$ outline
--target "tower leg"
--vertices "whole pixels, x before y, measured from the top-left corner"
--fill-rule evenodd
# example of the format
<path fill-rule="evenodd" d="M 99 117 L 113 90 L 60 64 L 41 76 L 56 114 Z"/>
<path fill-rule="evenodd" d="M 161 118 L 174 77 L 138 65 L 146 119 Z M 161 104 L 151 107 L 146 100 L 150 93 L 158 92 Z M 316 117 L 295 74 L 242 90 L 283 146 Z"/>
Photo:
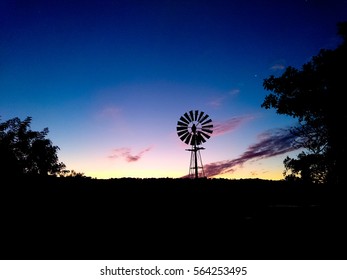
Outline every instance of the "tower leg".
<path fill-rule="evenodd" d="M 193 145 L 191 149 L 187 150 L 191 152 L 190 166 L 189 171 L 189 177 L 192 178 L 198 179 L 200 174 L 200 177 L 204 177 L 204 173 L 201 155 L 200 150 L 201 148 L 194 145 Z M 199 169 L 201 169 L 201 172 L 199 172 Z"/>
<path fill-rule="evenodd" d="M 195 164 L 194 162 L 195 166 L 195 179 L 199 178 L 198 177 L 198 165 L 197 152 L 197 148 L 194 144 L 194 150 Z"/>
<path fill-rule="evenodd" d="M 198 152 L 198 157 L 200 161 L 200 166 L 201 172 L 200 173 L 200 177 L 205 177 L 203 166 L 201 154 L 199 149 L 197 152 Z"/>

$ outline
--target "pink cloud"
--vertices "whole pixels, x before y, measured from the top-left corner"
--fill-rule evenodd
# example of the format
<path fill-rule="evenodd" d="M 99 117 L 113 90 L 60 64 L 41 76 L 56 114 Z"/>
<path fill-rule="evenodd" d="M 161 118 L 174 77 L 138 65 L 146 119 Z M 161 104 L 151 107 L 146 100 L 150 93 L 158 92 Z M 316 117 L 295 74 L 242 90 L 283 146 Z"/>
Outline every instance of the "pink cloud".
<path fill-rule="evenodd" d="M 123 158 L 128 162 L 135 162 L 141 159 L 143 155 L 147 152 L 151 150 L 151 147 L 149 147 L 140 151 L 139 153 L 135 154 L 132 153 L 130 148 L 124 147 L 122 148 L 114 149 L 112 155 L 108 156 L 108 158 L 112 159 L 119 158 Z"/>
<path fill-rule="evenodd" d="M 234 117 L 224 121 L 220 122 L 214 122 L 213 135 L 214 136 L 225 134 L 236 129 L 238 127 L 245 122 L 254 118 L 253 116 L 240 116 L 238 117 Z"/>

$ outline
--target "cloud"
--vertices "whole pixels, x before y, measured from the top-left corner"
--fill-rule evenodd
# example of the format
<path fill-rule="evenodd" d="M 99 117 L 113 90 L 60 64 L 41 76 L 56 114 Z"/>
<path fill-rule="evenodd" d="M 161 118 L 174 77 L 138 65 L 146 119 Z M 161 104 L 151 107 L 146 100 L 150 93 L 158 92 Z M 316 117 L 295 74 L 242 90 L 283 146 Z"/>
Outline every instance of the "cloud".
<path fill-rule="evenodd" d="M 282 70 L 286 67 L 282 64 L 276 64 L 270 67 L 271 70 L 276 70 L 274 71 L 278 70 Z"/>
<path fill-rule="evenodd" d="M 131 149 L 126 147 L 121 148 L 115 149 L 114 148 L 112 155 L 108 156 L 108 158 L 113 159 L 119 158 L 123 158 L 128 162 L 135 162 L 141 159 L 143 155 L 147 152 L 151 150 L 151 147 L 149 147 L 140 151 L 140 152 L 136 154 L 132 154 Z"/>
<path fill-rule="evenodd" d="M 97 113 L 97 117 L 100 118 L 105 119 L 114 119 L 118 118 L 121 114 L 122 113 L 122 109 L 118 107 L 110 105 L 109 105 L 105 107 L 104 107 Z"/>
<path fill-rule="evenodd" d="M 235 96 L 239 94 L 240 92 L 240 90 L 238 89 L 233 89 L 225 95 L 224 96 L 216 97 L 208 102 L 208 105 L 214 108 L 218 108 L 223 105 L 224 102 L 225 104 L 225 100 L 231 96 Z"/>
<path fill-rule="evenodd" d="M 238 95 L 240 92 L 240 90 L 238 89 L 232 89 L 229 94 L 232 96 Z"/>
<path fill-rule="evenodd" d="M 254 118 L 251 116 L 240 116 L 238 117 L 234 117 L 229 119 L 225 121 L 219 122 L 214 122 L 213 135 L 215 136 L 225 134 L 236 129 L 239 126 L 246 121 L 247 121 Z"/>
<path fill-rule="evenodd" d="M 259 174 L 255 171 L 252 171 L 250 172 L 253 177 L 257 176 Z"/>
<path fill-rule="evenodd" d="M 270 68 L 270 70 L 277 71 L 279 71 L 285 69 L 286 62 L 284 61 L 286 60 L 280 59 L 282 60 L 275 61 Z"/>
<path fill-rule="evenodd" d="M 223 103 L 223 102 L 226 98 L 225 96 L 223 97 L 219 97 L 212 100 L 207 104 L 214 108 L 216 108 L 220 107 Z"/>
<path fill-rule="evenodd" d="M 277 129 L 262 133 L 259 137 L 259 141 L 254 144 L 249 146 L 247 150 L 242 154 L 238 158 L 230 160 L 226 160 L 208 164 L 204 166 L 204 171 L 206 176 L 209 177 L 227 173 L 234 172 L 237 167 L 242 165 L 246 162 L 252 160 L 258 160 L 275 156 L 293 151 L 298 149 L 298 147 L 293 145 L 295 138 L 290 132 L 289 130 L 283 129 Z"/>

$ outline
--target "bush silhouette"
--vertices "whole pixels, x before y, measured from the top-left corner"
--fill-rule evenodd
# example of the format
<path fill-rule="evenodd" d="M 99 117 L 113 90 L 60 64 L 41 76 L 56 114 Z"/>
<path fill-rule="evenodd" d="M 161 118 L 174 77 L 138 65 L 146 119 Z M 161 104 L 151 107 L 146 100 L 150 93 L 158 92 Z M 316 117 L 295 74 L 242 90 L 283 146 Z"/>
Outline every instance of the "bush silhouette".
<path fill-rule="evenodd" d="M 55 175 L 65 168 L 65 163 L 59 162 L 57 154 L 59 147 L 52 144 L 51 140 L 47 139 L 46 137 L 49 132 L 48 128 L 45 128 L 41 131 L 34 131 L 30 129 L 32 118 L 28 117 L 23 120 L 16 117 L 0 123 L 0 151 L 1 155 L 0 162 L 0 174 L 3 176 L 14 176 L 27 174 L 32 175 Z"/>

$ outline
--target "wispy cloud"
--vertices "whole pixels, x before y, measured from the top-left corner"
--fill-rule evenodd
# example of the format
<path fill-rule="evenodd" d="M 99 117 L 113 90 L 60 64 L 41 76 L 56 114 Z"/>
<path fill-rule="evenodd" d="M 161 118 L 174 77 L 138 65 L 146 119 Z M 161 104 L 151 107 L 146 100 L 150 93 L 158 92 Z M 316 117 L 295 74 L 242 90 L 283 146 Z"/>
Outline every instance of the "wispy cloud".
<path fill-rule="evenodd" d="M 111 105 L 109 105 L 104 107 L 98 112 L 97 117 L 104 119 L 105 118 L 111 119 L 115 119 L 119 117 L 121 115 L 122 109 L 118 107 Z"/>
<path fill-rule="evenodd" d="M 234 130 L 244 122 L 254 118 L 253 116 L 237 116 L 239 117 L 235 117 L 225 120 L 226 121 L 217 122 L 219 121 L 214 122 L 213 135 L 215 136 L 224 134 Z"/>
<path fill-rule="evenodd" d="M 224 94 L 223 96 L 215 97 L 208 102 L 207 104 L 212 107 L 214 108 L 218 108 L 222 106 L 226 101 L 229 98 L 238 95 L 240 92 L 240 90 L 235 88 Z"/>
<path fill-rule="evenodd" d="M 223 103 L 223 102 L 226 98 L 226 96 L 222 96 L 224 97 L 219 97 L 215 98 L 212 100 L 208 102 L 208 106 L 209 105 L 214 108 L 216 108 L 220 107 Z"/>
<path fill-rule="evenodd" d="M 239 94 L 240 92 L 240 90 L 238 89 L 233 89 L 228 93 L 232 96 L 235 96 Z"/>
<path fill-rule="evenodd" d="M 282 59 L 277 61 L 276 61 L 271 65 L 270 70 L 277 71 L 279 71 L 285 69 L 286 62 L 284 62 L 286 61 Z"/>
<path fill-rule="evenodd" d="M 282 64 L 276 64 L 270 67 L 271 70 L 276 70 L 274 71 L 278 70 L 282 70 L 286 67 Z"/>
<path fill-rule="evenodd" d="M 112 159 L 121 158 L 125 159 L 128 162 L 135 162 L 141 159 L 143 155 L 147 152 L 151 150 L 151 147 L 149 147 L 145 149 L 142 150 L 136 154 L 132 153 L 131 149 L 126 147 L 122 147 L 124 148 L 120 148 L 114 149 L 112 153 L 108 158 Z"/>
<path fill-rule="evenodd" d="M 208 164 L 204 166 L 204 171 L 206 176 L 209 177 L 227 173 L 234 172 L 237 167 L 242 165 L 246 162 L 252 160 L 258 160 L 275 156 L 293 151 L 299 148 L 293 145 L 295 137 L 288 130 L 284 129 L 277 129 L 262 133 L 259 137 L 259 141 L 256 143 L 248 147 L 248 149 L 242 154 L 238 158 L 230 160 L 226 160 Z"/>

